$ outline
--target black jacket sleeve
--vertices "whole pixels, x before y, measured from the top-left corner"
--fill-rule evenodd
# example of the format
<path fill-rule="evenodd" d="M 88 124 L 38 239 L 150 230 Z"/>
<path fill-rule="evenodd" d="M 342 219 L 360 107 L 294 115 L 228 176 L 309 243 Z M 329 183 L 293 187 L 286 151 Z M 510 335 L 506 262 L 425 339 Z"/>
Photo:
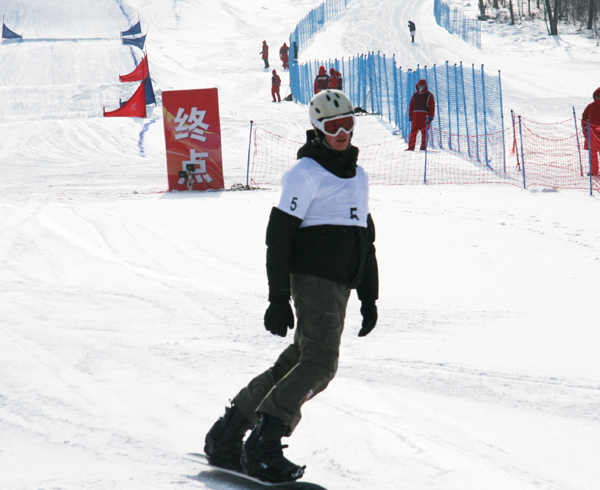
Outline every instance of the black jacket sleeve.
<path fill-rule="evenodd" d="M 374 243 L 375 239 L 375 227 L 370 213 L 367 218 L 367 228 L 369 240 L 366 261 L 364 267 L 364 271 L 361 282 L 357 288 L 357 293 L 361 302 L 373 302 L 377 300 L 379 287 L 378 278 L 378 266 L 376 256 Z"/>
<path fill-rule="evenodd" d="M 266 235 L 267 254 L 266 261 L 267 273 L 269 288 L 269 301 L 288 301 L 290 297 L 290 259 L 293 239 L 303 220 L 286 213 L 275 207 L 273 207 L 271 212 Z"/>

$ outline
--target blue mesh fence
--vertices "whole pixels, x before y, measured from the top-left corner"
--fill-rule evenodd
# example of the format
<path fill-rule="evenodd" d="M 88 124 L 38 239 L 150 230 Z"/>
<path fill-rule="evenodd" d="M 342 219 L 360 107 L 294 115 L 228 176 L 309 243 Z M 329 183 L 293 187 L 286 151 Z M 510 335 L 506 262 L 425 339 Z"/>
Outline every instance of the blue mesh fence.
<path fill-rule="evenodd" d="M 480 136 L 499 132 L 504 129 L 500 73 L 494 76 L 486 75 L 484 68 L 466 67 L 461 64 L 436 66 L 405 70 L 401 67 L 397 67 L 394 57 L 389 58 L 379 53 L 371 53 L 346 59 L 322 61 L 314 60 L 301 64 L 297 63 L 290 66 L 290 80 L 291 90 L 296 101 L 307 105 L 314 94 L 313 83 L 321 65 L 327 68 L 334 67 L 341 72 L 344 82 L 343 90 L 348 95 L 357 111 L 377 114 L 391 122 L 406 140 L 410 134 L 410 122 L 408 118 L 408 108 L 418 80 L 424 77 L 436 101 L 436 114 L 431 126 L 446 136 L 430 141 L 434 147 L 459 153 L 484 162 L 504 156 L 490 155 L 484 138 L 478 138 L 476 147 L 460 145 L 462 140 L 453 136 Z"/>
<path fill-rule="evenodd" d="M 309 12 L 298 24 L 290 36 L 289 40 L 291 49 L 290 62 L 293 63 L 296 59 L 296 54 L 293 48 L 295 42 L 299 51 L 312 37 L 315 34 L 322 29 L 327 22 L 335 17 L 340 13 L 345 10 L 347 6 L 353 0 L 327 0 Z"/>
<path fill-rule="evenodd" d="M 463 67 L 462 63 L 451 65 L 446 61 L 446 65 L 404 70 L 396 65 L 395 58 L 372 52 L 354 57 L 323 61 L 315 60 L 300 64 L 295 60 L 293 48 L 289 74 L 291 91 L 295 100 L 302 104 L 308 104 L 314 94 L 313 85 L 320 66 L 335 67 L 342 75 L 344 81 L 343 90 L 350 98 L 354 106 L 368 113 L 379 114 L 394 125 L 406 140 L 410 134 L 410 123 L 408 119 L 408 107 L 418 79 L 425 78 L 436 101 L 436 115 L 432 123 L 438 137 L 429 141 L 432 147 L 455 152 L 489 165 L 505 161 L 504 149 L 497 145 L 488 145 L 486 135 L 502 133 L 504 128 L 500 74 L 493 76 L 486 75 L 483 68 Z M 330 20 L 343 11 L 352 0 L 327 0 L 308 14 L 298 25 L 290 37 L 290 47 L 295 41 L 299 49 Z M 468 19 L 459 11 L 452 11 L 444 4 L 435 0 L 435 18 L 447 19 L 446 25 L 440 24 L 448 30 L 452 29 L 464 39 L 474 45 L 480 46 L 480 23 L 473 19 Z"/>
<path fill-rule="evenodd" d="M 437 24 L 444 28 L 449 32 L 457 35 L 467 43 L 481 49 L 481 25 L 479 21 L 473 18 L 469 18 L 460 10 L 452 8 L 440 0 L 435 0 L 434 5 L 434 14 Z"/>

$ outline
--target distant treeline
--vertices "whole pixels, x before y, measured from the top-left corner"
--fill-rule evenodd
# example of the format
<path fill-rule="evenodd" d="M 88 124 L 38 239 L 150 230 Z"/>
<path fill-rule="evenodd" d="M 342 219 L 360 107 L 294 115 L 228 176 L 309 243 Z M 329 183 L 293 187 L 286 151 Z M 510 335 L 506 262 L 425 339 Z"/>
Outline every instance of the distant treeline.
<path fill-rule="evenodd" d="M 597 25 L 600 0 L 478 0 L 480 20 L 492 18 L 502 22 L 518 23 L 524 20 L 543 17 L 547 24 L 549 34 L 554 35 L 559 34 L 559 23 L 570 23 L 578 25 L 583 29 L 594 30 L 597 36 Z"/>

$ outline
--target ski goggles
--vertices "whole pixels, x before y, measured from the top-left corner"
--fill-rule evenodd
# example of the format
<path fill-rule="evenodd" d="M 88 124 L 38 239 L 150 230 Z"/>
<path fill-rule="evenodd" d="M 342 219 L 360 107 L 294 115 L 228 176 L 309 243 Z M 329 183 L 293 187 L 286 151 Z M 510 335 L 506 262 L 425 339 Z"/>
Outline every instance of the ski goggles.
<path fill-rule="evenodd" d="M 326 118 L 322 120 L 311 118 L 311 121 L 313 125 L 324 133 L 330 136 L 337 136 L 341 130 L 349 134 L 353 131 L 355 124 L 355 118 L 354 114 L 345 114 L 330 118 Z"/>

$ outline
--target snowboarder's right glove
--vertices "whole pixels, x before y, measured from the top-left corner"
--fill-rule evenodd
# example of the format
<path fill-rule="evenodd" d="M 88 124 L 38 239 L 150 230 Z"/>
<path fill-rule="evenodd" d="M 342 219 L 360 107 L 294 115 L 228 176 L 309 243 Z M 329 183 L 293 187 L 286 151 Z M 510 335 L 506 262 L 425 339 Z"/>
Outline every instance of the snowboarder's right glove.
<path fill-rule="evenodd" d="M 264 322 L 265 328 L 273 334 L 283 337 L 287 336 L 287 329 L 294 329 L 294 315 L 289 300 L 275 300 L 270 302 L 270 304 L 266 311 L 264 318 Z"/>
<path fill-rule="evenodd" d="M 374 328 L 377 322 L 378 316 L 377 307 L 374 301 L 363 301 L 361 305 L 360 311 L 363 318 L 362 327 L 358 334 L 359 337 L 363 337 L 369 334 Z"/>

